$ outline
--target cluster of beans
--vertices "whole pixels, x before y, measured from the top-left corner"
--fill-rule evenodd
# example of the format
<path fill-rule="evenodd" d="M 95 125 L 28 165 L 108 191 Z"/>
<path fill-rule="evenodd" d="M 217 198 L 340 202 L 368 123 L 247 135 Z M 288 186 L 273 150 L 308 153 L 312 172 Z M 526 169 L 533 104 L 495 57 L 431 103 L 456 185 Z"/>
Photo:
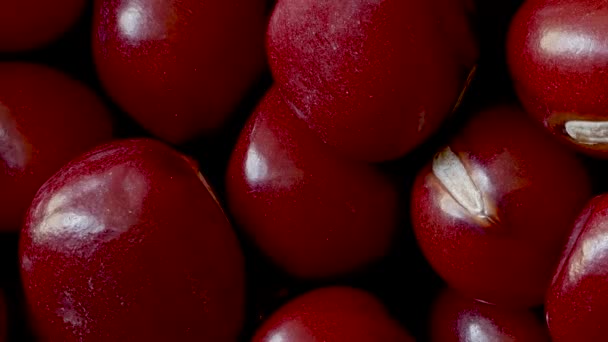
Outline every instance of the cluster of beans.
<path fill-rule="evenodd" d="M 26 0 L 0 2 L 0 341 L 117 341 L 296 342 L 525 341 L 594 342 L 608 339 L 608 281 L 608 163 L 608 1 L 602 0 L 261 0 Z"/>

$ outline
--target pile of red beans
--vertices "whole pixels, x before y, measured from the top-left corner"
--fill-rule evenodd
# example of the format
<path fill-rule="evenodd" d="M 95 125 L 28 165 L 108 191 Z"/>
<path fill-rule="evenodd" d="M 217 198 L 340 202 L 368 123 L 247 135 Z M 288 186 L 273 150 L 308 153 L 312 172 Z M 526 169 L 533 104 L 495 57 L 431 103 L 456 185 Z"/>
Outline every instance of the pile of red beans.
<path fill-rule="evenodd" d="M 296 342 L 523 341 L 594 342 L 608 340 L 608 194 L 608 70 L 608 1 L 600 0 L 113 0 L 0 1 L 0 341 L 117 341 Z"/>

